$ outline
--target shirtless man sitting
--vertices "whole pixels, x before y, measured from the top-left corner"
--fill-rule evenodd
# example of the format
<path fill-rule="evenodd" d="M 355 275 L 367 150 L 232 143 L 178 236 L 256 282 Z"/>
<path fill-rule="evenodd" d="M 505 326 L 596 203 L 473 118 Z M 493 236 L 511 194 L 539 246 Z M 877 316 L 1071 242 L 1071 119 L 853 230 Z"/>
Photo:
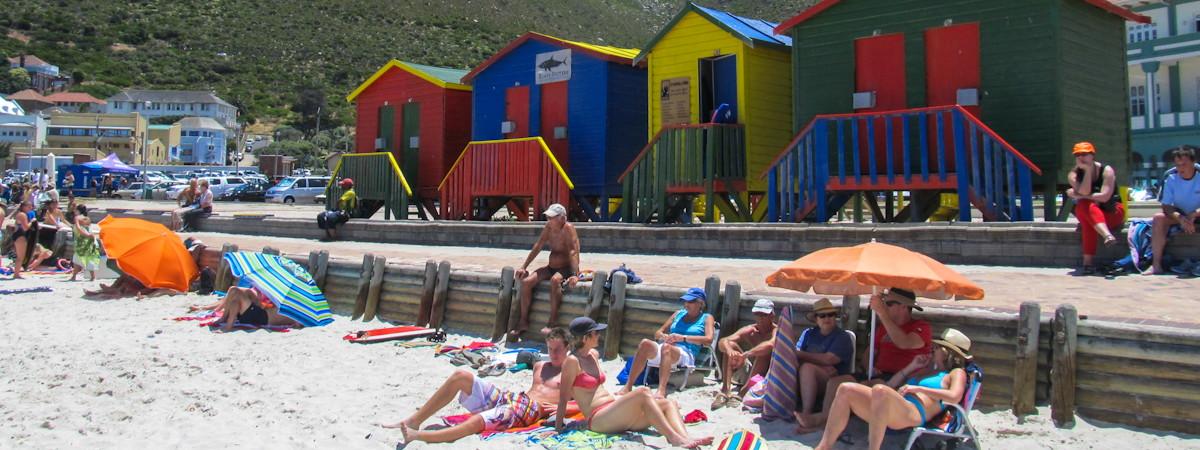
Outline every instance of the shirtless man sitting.
<path fill-rule="evenodd" d="M 528 426 L 555 413 L 560 393 L 560 377 L 563 363 L 567 355 L 567 332 L 561 328 L 554 328 L 547 334 L 546 341 L 550 361 L 534 363 L 532 386 L 525 392 L 507 392 L 476 376 L 470 371 L 459 369 L 446 380 L 435 392 L 432 397 L 411 416 L 397 423 L 383 426 L 387 428 L 401 428 L 405 443 L 420 441 L 432 443 L 452 442 L 467 436 L 485 431 L 503 431 L 508 429 Z M 471 412 L 470 418 L 459 424 L 447 428 L 420 430 L 421 425 L 451 401 L 457 395 L 460 404 Z"/>
<path fill-rule="evenodd" d="M 711 406 L 713 410 L 726 406 L 737 407 L 749 387 L 748 383 L 743 385 L 736 394 L 731 394 L 732 382 L 735 373 L 739 371 L 747 360 L 751 362 L 749 378 L 756 374 L 766 376 L 772 355 L 776 325 L 776 316 L 774 312 L 774 304 L 771 300 L 763 298 L 756 301 L 752 310 L 756 322 L 741 328 L 734 333 L 719 340 L 717 349 L 724 355 L 722 370 L 722 388 Z"/>
<path fill-rule="evenodd" d="M 547 326 L 541 330 L 543 336 L 558 323 L 558 314 L 562 301 L 564 287 L 575 287 L 578 282 L 580 243 L 574 226 L 567 222 L 565 207 L 559 204 L 553 204 L 543 213 L 547 218 L 547 222 L 538 240 L 534 245 L 521 268 L 515 272 L 515 277 L 521 280 L 520 297 L 520 316 L 518 325 L 511 329 L 508 336 L 510 341 L 516 341 L 529 327 L 529 316 L 534 286 L 547 279 L 551 281 L 550 292 L 550 312 Z M 551 251 L 548 264 L 532 272 L 528 272 L 528 267 L 539 254 L 543 247 L 548 245 Z"/>

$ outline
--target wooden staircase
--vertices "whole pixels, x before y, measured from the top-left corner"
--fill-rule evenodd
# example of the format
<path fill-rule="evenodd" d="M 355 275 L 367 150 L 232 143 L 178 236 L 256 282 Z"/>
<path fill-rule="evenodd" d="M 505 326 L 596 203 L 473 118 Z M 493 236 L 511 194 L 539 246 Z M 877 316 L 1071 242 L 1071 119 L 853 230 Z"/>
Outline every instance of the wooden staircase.
<path fill-rule="evenodd" d="M 746 171 L 744 129 L 740 124 L 700 124 L 696 125 L 672 125 L 662 128 L 646 145 L 618 180 L 622 185 L 621 220 L 633 223 L 691 223 L 697 204 L 706 223 L 716 221 L 718 212 L 727 221 L 751 221 L 751 213 L 746 194 Z"/>

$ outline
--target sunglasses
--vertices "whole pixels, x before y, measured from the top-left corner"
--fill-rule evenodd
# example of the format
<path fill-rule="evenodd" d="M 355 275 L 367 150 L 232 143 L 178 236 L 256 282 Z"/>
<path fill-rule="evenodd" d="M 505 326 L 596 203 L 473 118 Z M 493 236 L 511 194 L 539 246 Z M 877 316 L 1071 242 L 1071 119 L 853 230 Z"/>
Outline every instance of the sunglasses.
<path fill-rule="evenodd" d="M 814 315 L 817 318 L 829 318 L 836 317 L 838 313 L 819 313 Z"/>
<path fill-rule="evenodd" d="M 889 307 L 890 307 L 898 305 L 902 305 L 902 303 L 897 301 L 888 301 L 884 304 Z"/>

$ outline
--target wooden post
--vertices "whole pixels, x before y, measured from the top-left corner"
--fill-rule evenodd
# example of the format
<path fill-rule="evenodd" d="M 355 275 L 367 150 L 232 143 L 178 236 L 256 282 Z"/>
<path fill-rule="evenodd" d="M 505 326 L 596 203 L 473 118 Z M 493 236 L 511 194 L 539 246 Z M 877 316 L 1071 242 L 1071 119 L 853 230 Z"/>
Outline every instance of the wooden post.
<path fill-rule="evenodd" d="M 317 267 L 319 258 L 319 250 L 311 250 L 308 257 L 307 265 L 307 269 L 310 275 L 310 276 L 314 276 L 317 271 Z"/>
<path fill-rule="evenodd" d="M 363 255 L 363 261 L 356 291 L 354 310 L 351 319 L 356 320 L 363 316 L 365 311 L 369 287 L 370 279 L 374 271 L 374 256 L 368 253 Z"/>
<path fill-rule="evenodd" d="M 314 280 L 322 291 L 325 289 L 327 277 L 329 254 L 327 250 L 321 250 L 318 256 L 317 263 L 317 271 L 313 274 Z"/>
<path fill-rule="evenodd" d="M 233 282 L 230 266 L 224 258 L 225 254 L 238 251 L 237 245 L 233 244 L 224 244 L 222 247 L 222 256 L 215 282 L 214 283 L 214 289 L 220 291 L 227 291 Z"/>
<path fill-rule="evenodd" d="M 844 295 L 842 301 L 842 309 L 843 317 L 842 328 L 855 333 L 856 339 L 859 334 L 857 327 L 861 307 L 860 302 L 860 297 L 857 295 Z"/>
<path fill-rule="evenodd" d="M 1052 325 L 1053 334 L 1051 342 L 1053 356 L 1051 374 L 1051 415 L 1056 425 L 1060 427 L 1070 427 L 1074 421 L 1076 385 L 1076 365 L 1077 325 L 1078 317 L 1076 308 L 1072 305 L 1066 304 L 1058 306 Z"/>
<path fill-rule="evenodd" d="M 728 336 L 737 331 L 739 320 L 741 295 L 740 283 L 735 280 L 731 280 L 725 284 L 725 291 L 724 306 L 722 309 L 719 323 L 721 328 L 722 335 Z"/>
<path fill-rule="evenodd" d="M 611 288 L 611 302 L 609 310 L 606 335 L 604 341 L 604 359 L 610 359 L 615 358 L 619 352 L 623 325 L 627 276 L 624 272 L 614 272 Z"/>
<path fill-rule="evenodd" d="M 1020 306 L 1020 311 L 1017 334 L 1016 353 L 1013 376 L 1014 384 L 1012 396 L 1012 413 L 1019 418 L 1029 414 L 1036 414 L 1035 398 L 1037 383 L 1038 350 L 1039 336 L 1040 304 L 1033 302 L 1023 302 Z"/>
<path fill-rule="evenodd" d="M 607 272 L 600 270 L 593 273 L 593 279 L 590 292 L 590 300 L 587 308 L 584 315 L 593 319 L 597 321 L 605 294 L 604 285 L 607 278 Z"/>
<path fill-rule="evenodd" d="M 449 261 L 443 261 L 438 265 L 437 272 L 437 279 L 431 309 L 430 327 L 437 328 L 444 328 L 444 323 L 446 306 L 448 294 L 448 288 L 451 265 Z"/>
<path fill-rule="evenodd" d="M 427 260 L 425 270 L 424 281 L 416 323 L 418 326 L 425 327 L 429 325 L 430 317 L 437 277 L 437 263 L 432 260 Z"/>
<path fill-rule="evenodd" d="M 386 258 L 383 256 L 376 256 L 372 265 L 373 271 L 370 278 L 367 296 L 366 306 L 362 321 L 370 321 L 375 318 L 380 300 L 381 294 L 381 290 L 385 275 L 386 265 Z"/>
<path fill-rule="evenodd" d="M 717 316 L 720 310 L 720 278 L 715 275 L 711 275 L 705 279 L 706 308 L 708 313 Z"/>
<path fill-rule="evenodd" d="M 497 342 L 504 337 L 508 330 L 509 318 L 512 303 L 514 279 L 514 270 L 511 266 L 507 266 L 502 269 L 501 278 L 501 283 L 497 299 L 493 331 L 491 337 L 492 342 Z"/>
<path fill-rule="evenodd" d="M 268 246 L 264 246 L 261 253 L 265 254 L 278 256 L 281 255 L 281 251 L 278 249 Z"/>

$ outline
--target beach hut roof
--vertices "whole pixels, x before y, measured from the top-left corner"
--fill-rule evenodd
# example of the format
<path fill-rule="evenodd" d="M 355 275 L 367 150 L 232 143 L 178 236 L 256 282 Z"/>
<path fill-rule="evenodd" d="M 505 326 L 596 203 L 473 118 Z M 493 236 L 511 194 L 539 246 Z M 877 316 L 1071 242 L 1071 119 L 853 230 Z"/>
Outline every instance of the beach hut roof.
<path fill-rule="evenodd" d="M 789 48 L 792 44 L 791 37 L 784 35 L 776 34 L 774 30 L 778 24 L 759 19 L 749 18 L 736 15 L 720 10 L 704 7 L 688 1 L 672 20 L 658 32 L 637 56 L 634 61 L 638 62 L 644 59 L 659 41 L 689 12 L 695 12 L 733 35 L 752 47 L 759 45 L 772 46 L 779 48 Z"/>
<path fill-rule="evenodd" d="M 346 97 L 347 102 L 352 102 L 359 95 L 392 68 L 397 68 L 442 88 L 466 91 L 470 91 L 471 87 L 461 83 L 463 78 L 467 74 L 466 70 L 424 65 L 392 59 L 359 86 Z"/>
<path fill-rule="evenodd" d="M 803 11 L 779 25 L 773 30 L 777 33 L 784 33 L 791 28 L 810 19 L 841 2 L 843 0 L 822 0 L 822 1 Z M 1140 23 L 1151 23 L 1151 19 L 1146 16 L 1138 14 L 1128 9 L 1113 4 L 1106 0 L 1081 0 L 1091 5 L 1121 17 L 1127 20 Z"/>
<path fill-rule="evenodd" d="M 572 48 L 601 59 L 622 64 L 634 64 L 633 58 L 639 54 L 639 49 L 622 48 L 592 44 L 567 40 L 534 32 L 527 32 L 474 68 L 461 80 L 465 83 L 469 83 L 480 73 L 494 63 L 529 40 L 535 40 L 554 45 Z"/>

